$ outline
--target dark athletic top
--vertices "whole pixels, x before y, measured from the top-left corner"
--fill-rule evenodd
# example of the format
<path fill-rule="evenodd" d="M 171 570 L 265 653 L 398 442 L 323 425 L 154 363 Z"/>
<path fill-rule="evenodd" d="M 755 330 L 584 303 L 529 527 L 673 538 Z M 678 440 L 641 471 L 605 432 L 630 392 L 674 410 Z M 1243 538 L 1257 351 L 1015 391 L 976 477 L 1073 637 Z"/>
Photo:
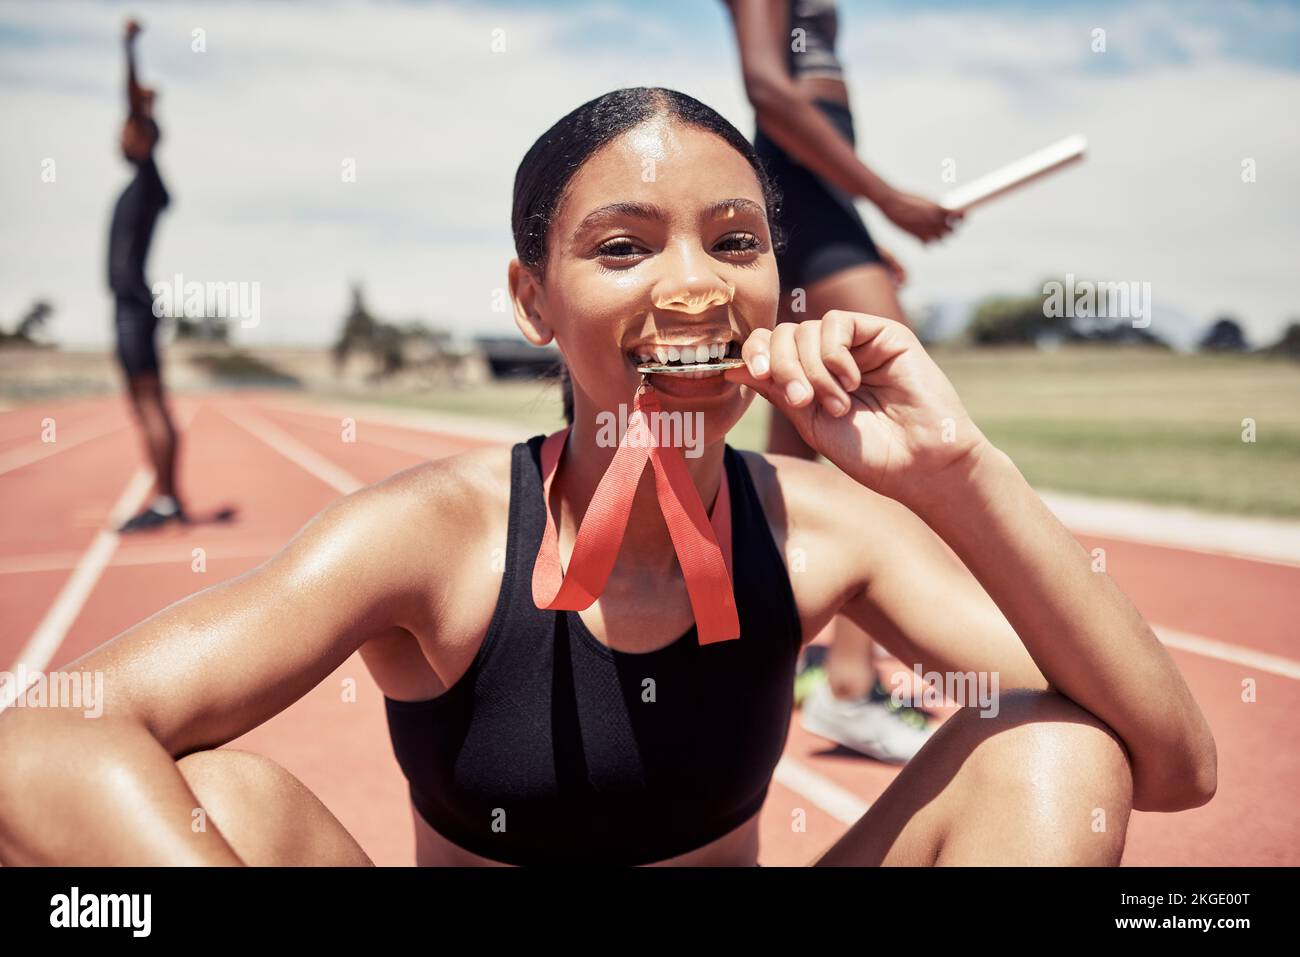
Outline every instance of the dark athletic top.
<path fill-rule="evenodd" d="M 802 631 L 789 578 L 744 461 L 729 445 L 724 450 L 732 507 L 734 577 L 741 637 L 700 647 L 695 625 L 665 648 L 647 653 L 620 653 L 597 641 L 576 612 L 538 610 L 531 595 L 531 577 L 545 525 L 538 435 L 513 447 L 506 563 L 496 608 L 481 647 L 466 674 L 441 696 L 416 703 L 384 698 L 392 743 L 416 809 L 441 836 L 479 855 L 510 864 L 582 863 L 636 865 L 663 860 L 699 847 L 733 830 L 760 809 L 786 741 L 793 707 L 793 684 Z"/>
<path fill-rule="evenodd" d="M 790 0 L 789 9 L 791 37 L 787 57 L 789 69 L 792 76 L 824 76 L 843 80 L 842 66 L 835 50 L 838 23 L 837 0 Z M 803 50 L 795 51 L 795 36 L 793 32 L 796 28 L 802 29 Z"/>
<path fill-rule="evenodd" d="M 136 174 L 117 201 L 111 220 L 108 259 L 108 276 L 110 288 L 118 293 L 134 292 L 145 285 L 144 266 L 157 217 L 169 202 L 169 197 L 152 156 L 138 164 Z"/>

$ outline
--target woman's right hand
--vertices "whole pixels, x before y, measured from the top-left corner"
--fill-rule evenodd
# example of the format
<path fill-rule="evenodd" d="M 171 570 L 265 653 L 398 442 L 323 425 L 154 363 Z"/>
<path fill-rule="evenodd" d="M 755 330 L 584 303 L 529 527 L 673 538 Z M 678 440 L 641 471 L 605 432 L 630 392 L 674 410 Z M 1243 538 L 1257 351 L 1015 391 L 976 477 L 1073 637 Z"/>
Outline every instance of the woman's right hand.
<path fill-rule="evenodd" d="M 881 211 L 895 224 L 925 242 L 941 238 L 951 232 L 955 223 L 961 220 L 963 213 L 950 210 L 921 196 L 895 190 L 879 204 Z"/>

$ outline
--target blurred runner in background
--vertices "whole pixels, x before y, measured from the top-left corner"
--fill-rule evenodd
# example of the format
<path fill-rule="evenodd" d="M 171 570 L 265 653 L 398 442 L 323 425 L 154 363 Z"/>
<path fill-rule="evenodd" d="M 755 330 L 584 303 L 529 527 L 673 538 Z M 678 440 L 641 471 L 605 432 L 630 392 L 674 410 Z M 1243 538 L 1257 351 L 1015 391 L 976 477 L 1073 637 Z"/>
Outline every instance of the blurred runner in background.
<path fill-rule="evenodd" d="M 817 319 L 833 308 L 906 321 L 895 290 L 905 281 L 905 270 L 889 252 L 875 244 L 853 203 L 858 196 L 872 201 L 893 223 L 927 243 L 945 236 L 961 217 L 932 201 L 893 187 L 859 160 L 843 68 L 834 50 L 839 19 L 835 0 L 727 0 L 739 47 L 745 89 L 756 114 L 755 149 L 782 194 L 780 218 L 788 246 L 777 256 L 782 292 L 778 323 Z M 881 761 L 904 763 L 916 753 L 931 733 L 921 712 L 896 705 L 876 673 L 871 636 L 841 615 L 827 625 L 832 637 L 823 667 L 807 659 L 796 688 L 805 728 Z M 817 457 L 783 415 L 772 409 L 767 451 L 810 459 Z"/>
<path fill-rule="evenodd" d="M 154 528 L 173 521 L 189 522 L 176 491 L 177 432 L 165 403 L 155 339 L 158 321 L 143 271 L 158 214 L 170 203 L 153 155 L 161 133 L 153 114 L 154 91 L 138 84 L 133 47 L 142 26 L 134 20 L 127 20 L 124 35 L 127 70 L 128 115 L 121 133 L 121 149 L 126 159 L 136 167 L 135 176 L 116 202 L 110 226 L 108 265 L 109 285 L 115 298 L 116 352 L 127 382 L 127 388 L 155 475 L 152 503 L 118 529 L 125 533 Z"/>

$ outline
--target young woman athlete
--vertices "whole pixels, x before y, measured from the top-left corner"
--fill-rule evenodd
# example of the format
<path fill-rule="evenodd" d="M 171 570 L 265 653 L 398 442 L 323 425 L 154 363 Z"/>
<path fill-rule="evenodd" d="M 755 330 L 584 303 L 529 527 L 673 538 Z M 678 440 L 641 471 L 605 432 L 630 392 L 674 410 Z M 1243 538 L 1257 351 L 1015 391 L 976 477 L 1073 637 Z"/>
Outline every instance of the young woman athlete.
<path fill-rule="evenodd" d="M 0 716 L 0 859 L 6 864 L 359 864 L 368 858 L 339 822 L 293 775 L 263 757 L 219 747 L 288 707 L 359 649 L 387 699 L 394 749 L 411 783 L 419 863 L 754 865 L 758 855 L 758 812 L 787 737 L 795 659 L 803 641 L 839 612 L 864 624 L 906 662 L 937 671 L 998 671 L 1003 691 L 996 716 L 969 707 L 947 721 L 865 815 L 815 861 L 819 864 L 1118 863 L 1130 808 L 1170 811 L 1202 805 L 1216 790 L 1215 741 L 1178 671 L 1143 619 L 967 416 L 950 384 L 902 324 L 838 310 L 800 324 L 775 325 L 779 287 L 773 255 L 772 194 L 748 141 L 712 109 L 674 90 L 616 90 L 573 110 L 539 138 L 518 168 L 512 217 L 518 258 L 508 268 L 517 324 L 532 343 L 557 342 L 572 377 L 572 425 L 549 497 L 564 558 L 615 451 L 598 437 L 599 416 L 633 400 L 641 355 L 724 343 L 747 367 L 687 380 L 658 374 L 649 381 L 665 411 L 703 414 L 702 455 L 682 458 L 702 503 L 714 503 L 727 476 L 739 638 L 701 644 L 648 468 L 640 479 L 615 567 L 599 600 L 584 612 L 539 610 L 529 584 L 546 524 L 537 438 L 514 446 L 476 450 L 407 469 L 329 505 L 262 566 L 165 608 L 69 666 L 104 673 L 104 716 L 92 721 L 71 710 L 11 708 Z M 776 404 L 835 467 L 791 457 L 735 452 L 724 439 L 757 393 Z M 807 567 L 788 574 L 785 556 L 799 549 Z M 195 808 L 214 826 L 193 830 Z"/>

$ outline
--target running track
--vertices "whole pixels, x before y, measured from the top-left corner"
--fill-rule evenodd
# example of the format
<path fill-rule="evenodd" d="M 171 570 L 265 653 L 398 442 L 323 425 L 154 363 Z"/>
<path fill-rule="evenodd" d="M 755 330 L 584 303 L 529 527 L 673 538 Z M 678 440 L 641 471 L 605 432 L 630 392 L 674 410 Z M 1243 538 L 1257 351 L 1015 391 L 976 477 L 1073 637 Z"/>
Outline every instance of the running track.
<path fill-rule="evenodd" d="M 418 462 L 484 444 L 482 434 L 397 422 L 397 416 L 358 402 L 356 443 L 341 442 L 338 408 L 311 407 L 309 399 L 267 392 L 174 394 L 171 407 L 183 431 L 179 478 L 192 512 L 201 517 L 227 506 L 239 509 L 234 520 L 122 539 L 105 528 L 141 505 L 149 482 L 142 449 L 123 398 L 45 400 L 0 411 L 0 668 L 57 669 L 172 602 L 253 567 L 271 555 L 332 498 Z M 1134 813 L 1124 860 L 1129 865 L 1300 865 L 1300 721 L 1300 656 L 1294 612 L 1300 589 L 1300 566 L 1081 535 L 1085 547 L 1105 547 L 1109 570 L 1162 635 L 1214 729 L 1219 751 L 1219 792 L 1209 806 L 1173 815 Z M 230 746 L 263 752 L 291 770 L 321 797 L 379 864 L 404 865 L 414 860 L 409 807 L 387 737 L 381 695 L 356 654 L 307 696 Z M 785 755 L 762 814 L 762 863 L 770 865 L 805 865 L 833 842 L 887 785 L 897 770 L 837 748 L 802 730 L 795 715 Z M 206 550 L 206 573 L 190 569 L 195 546 Z M 43 419 L 54 419 L 58 441 L 41 442 Z M 342 682 L 356 679 L 356 702 L 343 701 Z M 1256 701 L 1242 701 L 1243 680 L 1255 681 Z M 791 829 L 795 809 L 806 811 L 806 831 Z"/>

